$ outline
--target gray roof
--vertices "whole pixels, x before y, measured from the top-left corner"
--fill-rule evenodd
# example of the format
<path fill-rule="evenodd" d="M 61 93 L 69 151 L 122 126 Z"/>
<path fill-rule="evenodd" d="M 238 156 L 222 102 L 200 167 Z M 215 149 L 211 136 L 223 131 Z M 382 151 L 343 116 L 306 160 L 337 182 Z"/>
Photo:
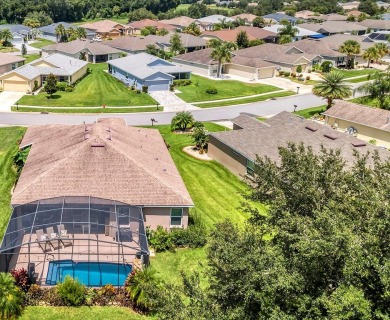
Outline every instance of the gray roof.
<path fill-rule="evenodd" d="M 2 24 L 4 25 L 0 25 L 0 29 L 9 29 L 11 33 L 18 33 L 23 35 L 27 35 L 30 33 L 31 29 L 32 28 L 19 24 Z"/>
<path fill-rule="evenodd" d="M 61 24 L 66 30 L 72 28 L 76 29 L 76 28 L 80 27 L 78 25 L 74 25 L 66 22 L 56 22 L 58 23 L 53 23 L 49 25 L 38 28 L 41 32 L 48 34 L 56 34 L 56 28 Z M 89 35 L 95 35 L 95 32 L 91 31 L 92 30 L 85 29 L 87 33 L 87 37 Z"/>
<path fill-rule="evenodd" d="M 371 19 L 367 19 L 357 23 L 364 26 L 368 28 L 378 29 L 383 30 L 390 30 L 390 21 L 388 20 L 381 20 Z"/>
<path fill-rule="evenodd" d="M 211 15 L 195 20 L 203 23 L 208 23 L 212 24 L 219 23 L 224 19 L 228 22 L 233 22 L 234 20 L 234 19 L 227 17 L 223 15 Z"/>
<path fill-rule="evenodd" d="M 278 22 L 282 20 L 286 20 L 290 22 L 294 23 L 299 19 L 295 19 L 297 18 L 285 14 L 277 13 L 273 13 L 271 14 L 265 15 L 262 17 L 266 19 L 270 19 L 274 20 Z"/>
<path fill-rule="evenodd" d="M 336 35 L 332 35 L 319 39 L 318 41 L 325 43 L 332 49 L 334 50 L 338 50 L 341 45 L 347 40 L 354 40 L 358 42 L 360 44 L 361 50 L 365 50 L 370 47 L 376 44 L 368 38 L 367 35 L 361 36 L 357 35 L 339 34 L 334 34 Z"/>
<path fill-rule="evenodd" d="M 345 133 L 336 131 L 329 126 L 316 123 L 299 117 L 291 113 L 284 111 L 263 122 L 257 120 L 246 115 L 241 115 L 231 121 L 244 129 L 221 132 L 210 133 L 210 135 L 244 156 L 253 161 L 256 159 L 256 154 L 260 157 L 268 157 L 280 165 L 280 160 L 278 148 L 287 146 L 288 142 L 299 143 L 312 147 L 314 152 L 319 153 L 322 145 L 328 149 L 340 149 L 343 157 L 349 165 L 354 159 L 353 154 L 354 150 L 365 154 L 368 150 L 372 154 L 376 149 L 383 159 L 390 157 L 390 152 L 364 142 Z M 359 144 L 363 146 L 357 147 L 353 146 Z M 334 139 L 324 136 L 326 135 L 336 139 Z"/>
<path fill-rule="evenodd" d="M 328 42 L 322 41 L 322 39 L 304 39 L 285 45 L 290 48 L 294 47 L 300 50 L 305 53 L 321 55 L 322 57 L 326 56 L 327 57 L 346 57 L 346 55 L 337 51 L 335 51 L 333 46 L 330 46 Z M 330 36 L 328 37 L 332 37 L 334 36 Z"/>
<path fill-rule="evenodd" d="M 319 23 L 305 23 L 298 25 L 302 28 L 314 31 L 314 32 L 323 33 L 341 33 L 357 31 L 366 31 L 367 27 L 364 26 L 354 22 L 342 21 L 325 21 L 327 22 Z"/>
<path fill-rule="evenodd" d="M 190 34 L 182 33 L 178 33 L 178 34 L 181 39 L 181 40 L 183 47 L 187 48 L 194 47 L 205 47 L 207 43 L 208 42 L 204 39 Z M 170 40 L 172 36 L 175 33 L 170 33 L 164 36 L 152 35 L 150 35 L 146 36 L 145 39 L 153 41 L 154 43 L 161 44 L 165 46 L 170 46 Z"/>
<path fill-rule="evenodd" d="M 296 37 L 312 36 L 319 35 L 319 33 L 306 29 L 296 26 L 294 27 L 298 29 L 298 34 L 297 32 Z M 272 25 L 264 27 L 263 29 L 271 32 L 278 33 L 279 33 L 279 30 L 285 26 L 281 25 L 278 25 L 278 24 L 276 25 Z"/>
<path fill-rule="evenodd" d="M 131 55 L 126 57 L 108 61 L 108 65 L 109 64 L 115 67 L 135 76 L 140 79 L 145 79 L 149 77 L 154 74 L 161 72 L 166 74 L 172 77 L 171 73 L 179 73 L 192 72 L 167 61 L 146 53 L 138 53 L 140 54 Z M 154 66 L 150 65 L 156 62 L 160 62 L 159 65 Z"/>
<path fill-rule="evenodd" d="M 58 43 L 49 45 L 42 48 L 43 51 L 51 52 L 52 51 L 61 53 L 62 52 L 70 54 L 75 54 L 83 50 L 89 50 L 92 54 L 97 55 L 101 55 L 113 53 L 118 53 L 122 51 L 105 44 L 86 39 L 78 39 L 73 41 L 69 42 Z"/>
<path fill-rule="evenodd" d="M 35 78 L 40 75 L 47 75 L 51 73 L 57 76 L 68 76 L 72 75 L 83 67 L 88 64 L 87 62 L 67 56 L 56 53 L 43 58 L 41 58 L 30 63 L 13 70 L 7 73 L 16 73 L 30 80 Z M 36 66 L 40 61 L 44 61 L 54 66 L 52 67 L 42 67 Z"/>

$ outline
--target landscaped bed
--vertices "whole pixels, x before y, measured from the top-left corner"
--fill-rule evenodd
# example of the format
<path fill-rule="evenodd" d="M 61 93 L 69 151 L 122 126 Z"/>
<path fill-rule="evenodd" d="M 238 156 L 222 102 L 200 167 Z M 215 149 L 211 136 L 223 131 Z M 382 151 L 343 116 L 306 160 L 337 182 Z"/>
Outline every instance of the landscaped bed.
<path fill-rule="evenodd" d="M 176 94 L 183 100 L 190 103 L 195 102 L 208 101 L 232 98 L 249 96 L 259 94 L 269 93 L 275 91 L 280 90 L 280 88 L 274 86 L 262 84 L 252 84 L 234 80 L 214 80 L 196 75 L 192 75 L 191 78 L 192 83 L 187 86 L 178 86 L 177 88 L 181 93 Z M 205 91 L 210 88 L 218 89 L 216 94 L 210 94 Z"/>
<path fill-rule="evenodd" d="M 74 92 L 65 92 L 59 91 L 53 95 L 52 99 L 48 99 L 47 94 L 42 91 L 37 95 L 27 95 L 23 97 L 18 101 L 19 105 L 32 106 L 59 107 L 98 107 L 104 104 L 107 106 L 146 106 L 155 105 L 156 101 L 147 94 L 129 90 L 124 84 L 106 72 L 108 67 L 105 62 L 100 64 L 89 64 L 89 68 L 93 71 L 80 81 L 75 87 Z"/>

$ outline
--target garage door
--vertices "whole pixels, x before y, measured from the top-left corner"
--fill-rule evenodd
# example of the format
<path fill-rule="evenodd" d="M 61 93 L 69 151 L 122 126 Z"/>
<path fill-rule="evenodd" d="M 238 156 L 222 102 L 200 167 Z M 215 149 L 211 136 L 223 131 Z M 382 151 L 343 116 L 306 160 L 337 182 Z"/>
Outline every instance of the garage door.
<path fill-rule="evenodd" d="M 3 80 L 3 86 L 4 91 L 13 91 L 22 92 L 26 92 L 28 88 L 26 81 L 19 81 Z"/>
<path fill-rule="evenodd" d="M 262 69 L 259 69 L 258 74 L 258 79 L 262 79 L 271 78 L 274 76 L 274 70 L 276 69 L 272 68 L 266 68 Z"/>
<path fill-rule="evenodd" d="M 146 85 L 150 88 L 147 89 L 150 91 L 165 91 L 169 90 L 169 81 L 146 81 L 145 84 Z"/>
<path fill-rule="evenodd" d="M 235 65 L 226 65 L 224 68 L 224 73 L 234 75 L 245 78 L 250 79 L 254 79 L 255 77 L 255 69 L 253 68 Z"/>

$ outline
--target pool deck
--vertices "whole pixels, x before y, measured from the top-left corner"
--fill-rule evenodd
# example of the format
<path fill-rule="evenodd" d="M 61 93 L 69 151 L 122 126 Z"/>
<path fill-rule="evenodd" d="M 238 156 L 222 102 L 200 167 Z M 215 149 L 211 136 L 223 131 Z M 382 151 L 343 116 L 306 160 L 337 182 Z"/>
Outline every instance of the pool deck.
<path fill-rule="evenodd" d="M 54 246 L 48 245 L 46 247 L 51 249 L 44 252 L 45 242 L 37 242 L 37 235 L 31 235 L 31 243 L 28 245 L 24 245 L 19 248 L 19 252 L 15 251 L 13 255 L 9 266 L 10 270 L 25 268 L 27 271 L 29 262 L 35 263 L 35 272 L 36 284 L 45 285 L 49 262 L 55 260 L 72 260 L 78 262 L 101 262 L 122 263 L 131 264 L 138 269 L 141 265 L 140 260 L 134 256 L 139 250 L 139 245 L 136 238 L 131 242 L 122 242 L 123 246 L 113 238 L 103 234 L 75 234 L 69 236 L 70 244 L 65 246 L 58 240 L 50 240 Z M 23 244 L 29 241 L 30 234 L 24 235 Z M 56 245 L 56 241 L 60 245 L 58 249 L 54 249 Z"/>

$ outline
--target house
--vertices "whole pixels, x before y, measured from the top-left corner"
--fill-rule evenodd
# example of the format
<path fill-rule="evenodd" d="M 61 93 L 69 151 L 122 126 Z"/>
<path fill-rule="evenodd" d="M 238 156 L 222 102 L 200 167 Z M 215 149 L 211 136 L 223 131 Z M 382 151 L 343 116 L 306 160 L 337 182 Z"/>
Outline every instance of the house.
<path fill-rule="evenodd" d="M 389 41 L 388 40 L 390 37 L 390 30 L 388 31 L 377 31 L 369 34 L 363 41 L 366 43 L 366 42 L 383 43 L 389 45 Z"/>
<path fill-rule="evenodd" d="M 22 57 L 5 53 L 0 53 L 0 75 L 11 71 L 23 65 L 26 59 Z"/>
<path fill-rule="evenodd" d="M 129 34 L 129 27 L 125 25 L 109 20 L 103 20 L 99 21 L 87 23 L 86 23 L 79 26 L 92 31 L 95 32 L 98 37 L 103 39 L 112 38 L 114 39 L 119 37 L 124 36 Z"/>
<path fill-rule="evenodd" d="M 386 10 L 390 8 L 390 3 L 382 1 L 376 1 L 377 6 L 380 8 L 384 8 Z"/>
<path fill-rule="evenodd" d="M 390 149 L 390 111 L 382 109 L 369 107 L 347 101 L 337 101 L 334 105 L 323 113 L 325 116 L 325 123 L 330 126 L 337 129 L 339 131 L 352 133 L 358 138 L 365 141 L 369 141 L 376 140 L 376 145 L 385 147 L 385 148 Z"/>
<path fill-rule="evenodd" d="M 168 24 L 162 23 L 162 22 L 149 19 L 143 19 L 145 20 L 136 21 L 128 23 L 127 26 L 129 29 L 129 34 L 132 35 L 141 35 L 141 30 L 145 28 L 146 27 L 154 27 L 158 29 L 159 30 L 164 29 L 168 31 L 175 32 L 177 28 L 175 26 Z"/>
<path fill-rule="evenodd" d="M 354 22 L 342 21 L 326 21 L 321 23 L 305 23 L 298 25 L 302 28 L 306 29 L 322 34 L 326 36 L 334 34 L 351 34 L 364 35 L 367 31 L 368 28 L 360 24 Z"/>
<path fill-rule="evenodd" d="M 243 13 L 241 14 L 235 15 L 231 17 L 231 18 L 235 20 L 240 19 L 244 20 L 246 23 L 246 24 L 251 26 L 253 22 L 253 20 L 259 17 L 253 14 L 247 13 Z"/>
<path fill-rule="evenodd" d="M 70 42 L 58 43 L 46 46 L 42 48 L 42 56 L 49 55 L 55 53 L 59 53 L 63 55 L 72 57 L 76 59 L 81 59 L 93 63 L 106 62 L 110 60 L 116 59 L 120 57 L 122 53 L 122 51 L 99 42 L 95 42 L 92 40 L 82 39 L 78 39 Z"/>
<path fill-rule="evenodd" d="M 297 11 L 295 14 L 295 18 L 300 19 L 306 20 L 310 20 L 312 17 L 316 15 L 316 13 L 312 11 L 308 10 L 300 10 L 302 11 Z"/>
<path fill-rule="evenodd" d="M 390 21 L 388 20 L 367 19 L 358 23 L 361 25 L 369 29 L 373 32 L 380 31 L 390 31 Z"/>
<path fill-rule="evenodd" d="M 171 46 L 170 41 L 173 34 L 171 33 L 164 36 L 150 35 L 143 37 L 124 37 L 113 40 L 105 41 L 104 44 L 132 54 L 134 54 L 147 51 L 147 45 L 154 45 L 158 49 L 168 52 Z M 184 49 L 188 52 L 205 48 L 207 44 L 206 40 L 189 34 L 181 33 L 177 33 L 181 40 Z"/>
<path fill-rule="evenodd" d="M 239 27 L 229 30 L 206 31 L 200 36 L 204 39 L 209 40 L 213 39 L 217 39 L 221 41 L 232 42 L 236 42 L 238 34 L 243 31 L 245 31 L 248 37 L 249 41 L 254 40 L 261 40 L 265 42 L 276 42 L 277 37 L 278 37 L 277 33 L 267 30 L 264 28 L 260 28 L 248 26 L 239 26 Z"/>
<path fill-rule="evenodd" d="M 222 66 L 222 73 L 228 75 L 233 75 L 252 80 L 271 78 L 275 76 L 276 68 L 276 64 L 271 63 L 258 58 L 250 58 L 233 54 L 230 62 L 224 62 Z M 206 48 L 206 49 L 180 55 L 173 57 L 172 61 L 179 66 L 191 70 L 193 73 L 209 77 L 215 77 L 218 72 L 218 62 L 211 57 L 212 48 Z"/>
<path fill-rule="evenodd" d="M 177 29 L 182 31 L 195 21 L 195 19 L 185 16 L 179 16 L 181 17 L 177 17 L 170 19 L 160 20 L 160 22 L 165 24 L 173 26 Z"/>
<path fill-rule="evenodd" d="M 129 86 L 133 85 L 138 89 L 142 89 L 143 86 L 147 86 L 149 91 L 162 91 L 169 90 L 170 86 L 173 82 L 174 79 L 190 79 L 191 70 L 186 69 L 152 55 L 145 53 L 137 54 L 114 60 L 108 62 L 109 66 L 109 73 Z"/>
<path fill-rule="evenodd" d="M 360 1 L 353 1 L 349 2 L 339 2 L 338 4 L 343 10 L 348 11 L 356 9 L 358 9 L 359 5 L 360 5 Z"/>
<path fill-rule="evenodd" d="M 149 251 L 146 235 L 146 226 L 155 230 L 159 224 L 164 228 L 186 228 L 188 224 L 188 211 L 194 204 L 158 130 L 127 126 L 124 119 L 102 118 L 91 124 L 30 126 L 20 145 L 21 149 L 31 147 L 28 157 L 13 193 L 11 201 L 13 212 L 0 248 L 1 271 L 24 268 L 29 272 L 36 282 L 42 285 L 53 285 L 64 280 L 67 269 L 85 285 L 97 287 L 107 284 L 122 286 L 130 271 L 148 263 Z M 48 255 L 54 259 L 47 260 Z"/>
<path fill-rule="evenodd" d="M 40 33 L 40 37 L 56 42 L 60 39 L 59 38 L 56 31 L 59 25 L 63 26 L 65 30 L 73 29 L 77 29 L 79 27 L 76 25 L 70 24 L 66 22 L 57 22 L 46 26 L 40 27 L 38 29 Z M 96 37 L 96 33 L 90 30 L 86 29 L 85 28 L 86 34 L 86 38 L 88 39 L 92 39 Z"/>
<path fill-rule="evenodd" d="M 214 25 L 218 25 L 219 24 L 223 21 L 228 22 L 232 22 L 235 20 L 234 19 L 227 17 L 223 15 L 212 15 L 197 19 L 196 18 L 195 22 L 201 29 L 202 30 L 206 31 L 210 31 L 214 30 Z"/>
<path fill-rule="evenodd" d="M 298 26 L 293 26 L 298 29 L 298 31 L 293 39 L 293 41 L 297 41 L 307 37 L 312 38 L 319 38 L 323 36 L 320 33 L 314 32 L 310 30 L 305 29 Z M 278 34 L 279 32 L 284 26 L 279 24 L 277 24 L 273 25 L 267 26 L 263 28 L 264 30 Z"/>
<path fill-rule="evenodd" d="M 296 23 L 298 19 L 294 17 L 285 14 L 279 13 L 271 13 L 273 14 L 264 15 L 263 17 L 266 21 L 270 21 L 273 23 L 280 23 L 280 21 L 285 20 L 291 23 L 291 24 L 295 24 Z"/>
<path fill-rule="evenodd" d="M 298 66 L 301 66 L 303 72 L 307 72 L 313 65 L 321 62 L 322 58 L 319 54 L 315 53 L 316 54 L 305 53 L 291 45 L 291 46 L 280 45 L 278 44 L 267 43 L 261 45 L 234 51 L 234 55 L 249 58 L 258 58 L 276 65 L 279 71 L 296 72 Z"/>
<path fill-rule="evenodd" d="M 88 63 L 84 61 L 60 54 L 54 54 L 41 58 L 30 63 L 22 66 L 0 76 L 0 86 L 5 91 L 13 91 L 30 93 L 41 87 L 49 74 L 55 75 L 59 81 L 65 81 L 69 83 L 73 83 L 84 76 L 87 72 L 87 67 Z"/>
<path fill-rule="evenodd" d="M 316 153 L 320 153 L 322 147 L 329 149 L 339 149 L 344 160 L 351 165 L 354 159 L 353 154 L 356 151 L 363 154 L 369 151 L 372 153 L 377 150 L 382 158 L 388 158 L 390 154 L 389 152 L 369 144 L 352 136 L 347 133 L 343 133 L 336 131 L 329 126 L 321 125 L 297 116 L 291 113 L 284 111 L 270 118 L 263 122 L 247 115 L 242 114 L 236 118 L 232 120 L 234 125 L 233 130 L 209 133 L 208 156 L 219 162 L 235 174 L 241 176 L 253 175 L 256 157 L 268 157 L 271 161 L 275 161 L 278 165 L 280 164 L 279 147 L 286 147 L 288 143 L 292 142 L 297 144 L 302 143 L 306 146 L 311 148 Z"/>
<path fill-rule="evenodd" d="M 346 13 L 347 17 L 354 16 L 352 17 L 357 18 L 361 15 L 363 15 L 367 16 L 367 14 L 358 10 L 351 10 L 353 11 L 349 11 Z"/>
<path fill-rule="evenodd" d="M 384 20 L 390 20 L 390 13 L 387 13 L 380 15 L 380 18 Z"/>
<path fill-rule="evenodd" d="M 13 39 L 9 41 L 14 45 L 17 44 L 21 44 L 25 42 L 31 35 L 31 28 L 23 25 L 17 24 L 0 24 L 0 31 L 4 29 L 9 29 L 13 36 Z"/>

